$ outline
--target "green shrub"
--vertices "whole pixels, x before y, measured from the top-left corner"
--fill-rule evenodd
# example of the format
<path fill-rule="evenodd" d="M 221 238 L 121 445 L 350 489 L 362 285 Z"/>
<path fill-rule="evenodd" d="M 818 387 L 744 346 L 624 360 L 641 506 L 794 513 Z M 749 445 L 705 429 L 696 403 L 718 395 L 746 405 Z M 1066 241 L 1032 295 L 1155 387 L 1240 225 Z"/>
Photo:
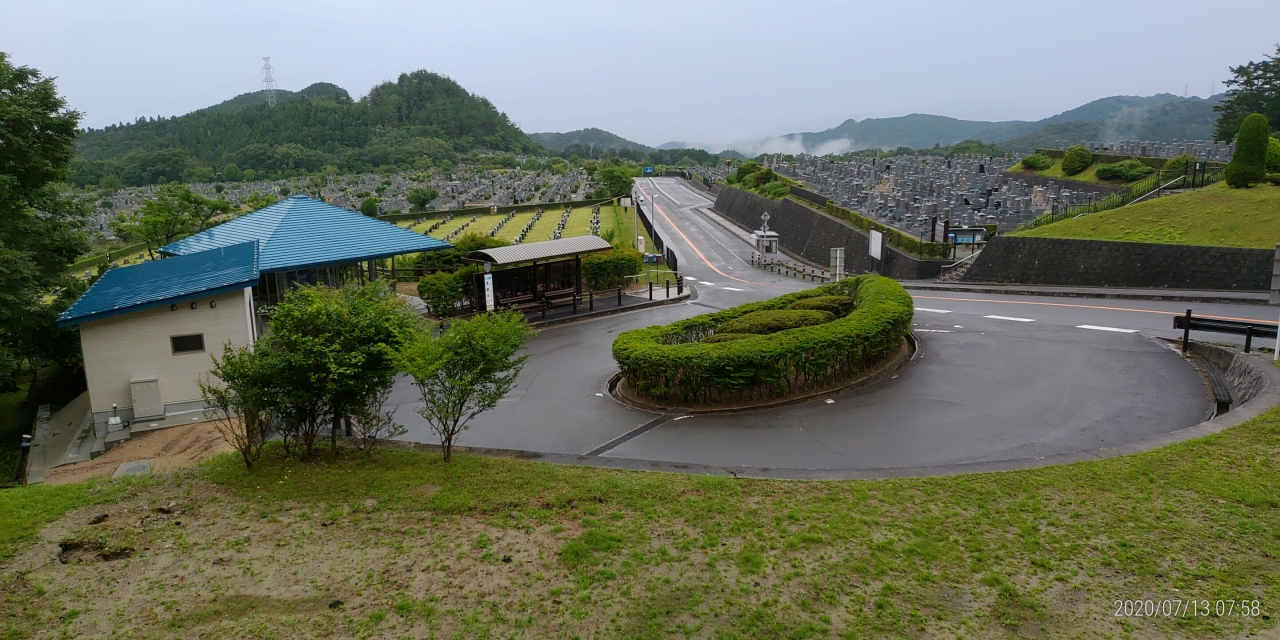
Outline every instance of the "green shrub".
<path fill-rule="evenodd" d="M 716 330 L 731 333 L 761 335 L 770 334 L 789 329 L 824 324 L 833 320 L 836 316 L 828 311 L 783 309 L 781 310 L 764 310 L 752 312 L 724 323 Z"/>
<path fill-rule="evenodd" d="M 1276 173 L 1270 173 L 1266 175 L 1266 179 L 1271 185 L 1280 186 L 1280 172 Z"/>
<path fill-rule="evenodd" d="M 1053 159 L 1046 155 L 1037 153 L 1026 157 L 1021 160 L 1021 165 L 1024 169 L 1038 171 L 1047 169 L 1053 164 Z"/>
<path fill-rule="evenodd" d="M 643 266 L 643 254 L 630 247 L 623 246 L 599 253 L 595 253 L 582 257 L 582 276 L 587 285 L 593 289 L 606 289 L 624 285 L 626 277 L 638 273 Z"/>
<path fill-rule="evenodd" d="M 1269 143 L 1269 124 L 1267 118 L 1259 113 L 1254 113 L 1244 119 L 1237 134 L 1235 152 L 1224 173 L 1225 180 L 1229 186 L 1237 188 L 1246 188 L 1264 180 L 1266 172 L 1266 162 Z"/>
<path fill-rule="evenodd" d="M 912 297 L 896 281 L 881 276 L 863 275 L 813 289 L 736 307 L 659 326 L 622 332 L 613 342 L 613 354 L 623 375 L 639 393 L 654 400 L 691 403 L 764 398 L 786 395 L 847 379 L 896 351 L 911 328 Z M 850 296 L 857 302 L 854 312 L 824 324 L 781 331 L 774 334 L 734 339 L 727 342 L 699 342 L 716 333 L 728 322 L 757 311 L 783 310 L 799 300 L 833 295 Z"/>
<path fill-rule="evenodd" d="M 463 299 L 463 288 L 461 280 L 456 274 L 443 271 L 439 271 L 425 276 L 419 281 L 417 289 L 419 296 L 427 306 L 430 313 L 438 318 L 447 317 L 455 311 L 456 303 Z"/>
<path fill-rule="evenodd" d="M 945 259 L 949 257 L 952 249 L 949 243 L 939 243 L 923 242 L 917 238 L 903 233 L 898 229 L 882 224 L 846 208 L 838 206 L 834 202 L 828 201 L 825 208 L 827 214 L 848 222 L 853 226 L 864 231 L 877 230 L 884 234 L 889 245 L 897 247 L 922 259 Z"/>
<path fill-rule="evenodd" d="M 774 181 L 763 184 L 757 190 L 760 194 L 774 200 L 780 200 L 790 194 L 790 186 L 786 183 L 779 181 Z"/>
<path fill-rule="evenodd" d="M 854 300 L 847 296 L 819 296 L 798 301 L 789 306 L 788 309 L 826 311 L 838 317 L 846 315 L 854 309 Z"/>
<path fill-rule="evenodd" d="M 1102 180 L 1117 180 L 1125 182 L 1133 182 L 1154 174 L 1156 170 L 1136 160 L 1131 159 L 1115 163 L 1100 165 L 1096 170 L 1097 177 Z"/>
<path fill-rule="evenodd" d="M 741 333 L 719 333 L 702 338 L 699 342 L 704 343 L 711 343 L 728 342 L 741 339 L 759 337 L 755 334 Z"/>
<path fill-rule="evenodd" d="M 1093 163 L 1093 157 L 1091 152 L 1085 147 L 1081 145 L 1076 145 L 1067 149 L 1063 157 L 1061 165 L 1063 174 L 1067 176 L 1074 176 L 1086 170 Z"/>
<path fill-rule="evenodd" d="M 1272 173 L 1280 172 L 1280 139 L 1272 137 L 1268 141 L 1265 163 L 1265 168 L 1267 172 Z"/>
<path fill-rule="evenodd" d="M 1195 156 L 1188 154 L 1183 154 L 1168 160 L 1162 168 L 1167 174 L 1174 175 L 1186 172 L 1188 165 L 1194 166 L 1196 160 Z"/>

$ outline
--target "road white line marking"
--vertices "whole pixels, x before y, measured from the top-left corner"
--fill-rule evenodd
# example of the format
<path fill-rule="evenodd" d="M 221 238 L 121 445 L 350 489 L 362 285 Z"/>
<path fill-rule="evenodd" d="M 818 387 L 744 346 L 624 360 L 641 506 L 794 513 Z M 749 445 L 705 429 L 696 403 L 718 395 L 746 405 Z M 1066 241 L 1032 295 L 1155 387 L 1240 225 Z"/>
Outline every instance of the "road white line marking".
<path fill-rule="evenodd" d="M 1117 328 L 1091 325 L 1080 325 L 1075 328 L 1103 331 L 1126 333 L 1137 333 L 1139 330 Z"/>
<path fill-rule="evenodd" d="M 997 315 L 988 315 L 983 318 L 1004 320 L 1020 322 L 1034 322 L 1035 320 L 1031 319 L 1014 317 L 1010 317 Z"/>
<path fill-rule="evenodd" d="M 938 313 L 943 314 L 950 313 L 953 311 L 947 310 L 935 309 L 931 308 L 915 307 L 915 311 L 921 311 L 934 313 Z"/>
<path fill-rule="evenodd" d="M 722 287 L 722 289 L 732 291 L 738 292 L 742 292 L 746 290 L 738 288 L 730 287 Z"/>
<path fill-rule="evenodd" d="M 950 330 L 944 330 L 922 329 L 914 329 L 914 331 L 919 332 L 923 332 L 946 333 L 954 333 Z"/>
<path fill-rule="evenodd" d="M 699 281 L 701 285 L 702 284 L 708 286 L 715 286 L 715 283 L 704 281 Z"/>

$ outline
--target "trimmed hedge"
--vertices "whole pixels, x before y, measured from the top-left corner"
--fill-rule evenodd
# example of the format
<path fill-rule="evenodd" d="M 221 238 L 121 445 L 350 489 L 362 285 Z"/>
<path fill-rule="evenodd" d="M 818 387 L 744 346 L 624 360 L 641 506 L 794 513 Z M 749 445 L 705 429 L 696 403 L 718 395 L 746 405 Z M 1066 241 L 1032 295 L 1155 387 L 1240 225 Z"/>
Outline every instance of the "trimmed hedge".
<path fill-rule="evenodd" d="M 1087 148 L 1082 145 L 1074 145 L 1066 150 L 1061 162 L 1061 168 L 1064 175 L 1069 176 L 1074 176 L 1084 171 L 1093 163 L 1094 159 L 1092 154 Z"/>
<path fill-rule="evenodd" d="M 1023 158 L 1020 163 L 1023 168 L 1029 170 L 1038 171 L 1047 169 L 1053 164 L 1053 159 L 1043 154 L 1037 153 Z"/>
<path fill-rule="evenodd" d="M 770 334 L 785 330 L 828 323 L 835 319 L 835 314 L 827 311 L 784 309 L 782 310 L 766 310 L 756 311 L 723 323 L 716 329 L 723 332 L 759 335 Z"/>
<path fill-rule="evenodd" d="M 738 333 L 718 333 L 704 338 L 699 341 L 702 343 L 711 343 L 728 342 L 741 339 L 757 337 L 756 334 Z"/>
<path fill-rule="evenodd" d="M 798 310 L 818 310 L 830 312 L 835 316 L 844 316 L 852 311 L 855 303 L 851 297 L 845 296 L 819 296 L 814 298 L 809 298 L 792 303 L 788 308 Z"/>
<path fill-rule="evenodd" d="M 862 275 L 836 283 L 658 326 L 624 332 L 613 342 L 613 355 L 627 381 L 642 395 L 656 401 L 694 403 L 763 399 L 791 395 L 810 388 L 820 388 L 851 377 L 895 352 L 910 329 L 913 310 L 912 298 L 896 281 L 882 276 Z M 833 295 L 848 296 L 857 301 L 855 311 L 824 324 L 783 330 L 772 334 L 733 339 L 727 342 L 701 342 L 729 322 L 758 311 L 784 310 L 798 301 Z"/>
<path fill-rule="evenodd" d="M 605 252 L 588 254 L 582 258 L 582 278 L 591 289 L 607 289 L 624 285 L 626 277 L 637 273 L 643 268 L 643 255 L 634 249 L 623 246 Z"/>
<path fill-rule="evenodd" d="M 1119 180 L 1126 183 L 1133 182 L 1154 174 L 1157 170 L 1147 166 L 1139 161 L 1131 159 L 1115 163 L 1099 165 L 1095 172 L 1096 176 L 1102 180 Z M 1183 166 L 1184 170 L 1186 165 L 1184 160 Z"/>

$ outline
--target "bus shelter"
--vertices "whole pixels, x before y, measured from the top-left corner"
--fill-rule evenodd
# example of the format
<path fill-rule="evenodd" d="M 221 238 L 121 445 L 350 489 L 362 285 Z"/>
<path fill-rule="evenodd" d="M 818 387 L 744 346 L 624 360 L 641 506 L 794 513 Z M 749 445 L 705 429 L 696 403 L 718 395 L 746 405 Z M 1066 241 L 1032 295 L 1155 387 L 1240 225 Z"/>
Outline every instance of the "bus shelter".
<path fill-rule="evenodd" d="M 489 310 L 500 308 L 524 309 L 554 306 L 557 302 L 570 301 L 583 293 L 581 261 L 583 255 L 612 249 L 608 242 L 596 236 L 575 237 L 473 251 L 464 256 L 464 260 L 485 265 L 485 272 L 475 274 L 472 285 L 474 309 Z"/>

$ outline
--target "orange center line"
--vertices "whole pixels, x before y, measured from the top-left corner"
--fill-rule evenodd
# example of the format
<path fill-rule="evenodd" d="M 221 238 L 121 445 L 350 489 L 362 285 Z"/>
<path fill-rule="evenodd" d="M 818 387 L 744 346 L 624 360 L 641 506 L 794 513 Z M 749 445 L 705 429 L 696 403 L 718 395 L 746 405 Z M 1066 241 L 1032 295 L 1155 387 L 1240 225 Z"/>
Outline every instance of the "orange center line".
<path fill-rule="evenodd" d="M 741 279 L 727 274 L 721 271 L 714 266 L 709 261 L 693 244 L 689 239 L 671 219 L 664 213 L 660 209 L 658 204 L 650 194 L 637 184 L 637 189 L 647 197 L 654 209 L 675 231 L 685 242 L 689 247 L 709 268 L 725 278 L 749 284 L 779 288 L 788 288 L 783 286 Z M 632 204 L 638 207 L 638 202 Z"/>
<path fill-rule="evenodd" d="M 1179 312 L 1094 305 L 1025 301 L 967 298 L 944 297 L 936 296 L 913 295 L 913 298 L 936 300 L 946 300 L 999 303 L 1006 304 L 1031 305 L 1106 310 L 1129 312 L 1158 314 L 1174 316 L 1182 316 L 1184 312 Z M 1226 316 L 1195 314 L 1196 317 L 1253 322 L 1270 322 L 1254 318 L 1245 318 Z"/>

